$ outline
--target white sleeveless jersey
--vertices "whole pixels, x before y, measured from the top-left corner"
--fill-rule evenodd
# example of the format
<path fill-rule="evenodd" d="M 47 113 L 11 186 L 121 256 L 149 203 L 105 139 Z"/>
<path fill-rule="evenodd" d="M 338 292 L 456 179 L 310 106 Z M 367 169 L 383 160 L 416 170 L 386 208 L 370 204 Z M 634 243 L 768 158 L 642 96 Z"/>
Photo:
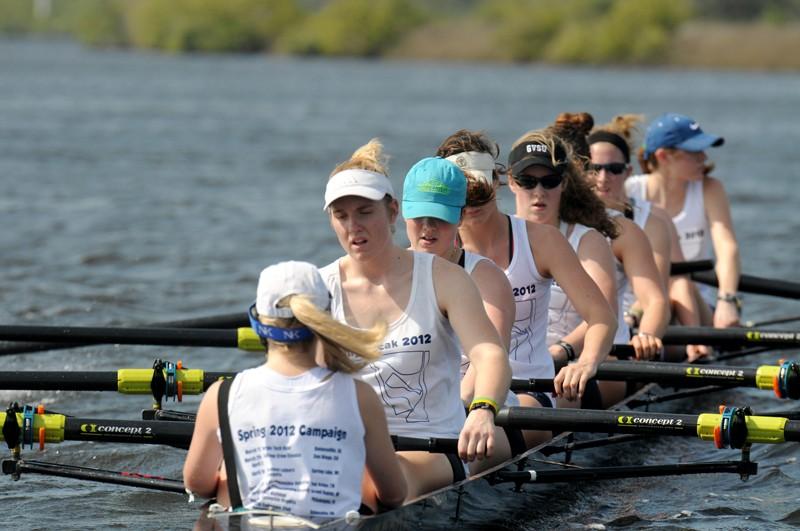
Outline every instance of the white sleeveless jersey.
<path fill-rule="evenodd" d="M 618 313 L 617 317 L 618 325 L 614 338 L 614 344 L 627 344 L 630 340 L 630 328 L 624 318 L 625 293 L 632 293 L 631 285 L 624 269 L 623 263 L 614 256 L 616 292 L 616 296 Z M 624 216 L 624 214 L 614 209 L 606 209 L 610 218 Z M 609 245 L 613 244 L 610 239 Z"/>
<path fill-rule="evenodd" d="M 513 325 L 509 353 L 510 363 L 514 378 L 552 378 L 555 374 L 554 364 L 546 344 L 548 306 L 550 301 L 552 279 L 547 279 L 541 276 L 537 268 L 531 249 L 525 220 L 511 215 L 510 220 L 513 255 L 509 265 L 505 272 L 510 282 L 515 300 L 515 320 Z"/>
<path fill-rule="evenodd" d="M 576 310 L 563 290 L 558 284 L 554 282 L 551 291 L 551 295 L 548 310 L 547 345 L 552 345 L 574 330 L 583 320 Z M 584 235 L 594 230 L 582 224 L 575 224 L 571 234 L 567 235 L 569 224 L 561 222 L 559 228 L 560 232 L 564 235 L 572 248 L 577 253 L 580 242 Z"/>
<path fill-rule="evenodd" d="M 435 255 L 413 252 L 414 257 L 412 286 L 408 303 L 403 315 L 389 326 L 381 351 L 383 357 L 367 366 L 356 375 L 374 388 L 383 403 L 390 433 L 403 436 L 457 438 L 465 422 L 465 412 L 460 397 L 460 384 L 459 371 L 461 346 L 450 325 L 439 309 L 433 284 L 432 267 Z M 339 321 L 346 322 L 342 296 L 339 260 L 319 270 L 332 295 L 331 313 Z"/>
<path fill-rule="evenodd" d="M 361 501 L 361 484 L 365 466 L 365 430 L 358 405 L 354 379 L 351 375 L 315 368 L 295 377 L 284 376 L 264 366 L 240 372 L 231 385 L 228 409 L 236 459 L 237 475 L 243 504 L 246 508 L 271 509 L 302 516 L 337 517 L 359 508 Z"/>
<path fill-rule="evenodd" d="M 494 267 L 494 263 L 488 258 L 481 255 L 464 250 L 464 269 L 471 277 L 475 267 L 482 261 L 490 262 Z M 509 390 L 504 405 L 507 407 L 513 407 L 521 405 L 515 393 Z M 470 364 L 469 359 L 463 351 L 462 348 L 461 355 L 461 361 L 460 372 L 462 380 Z"/>
<path fill-rule="evenodd" d="M 672 219 L 678 233 L 680 244 L 685 260 L 690 261 L 709 259 L 713 259 L 711 236 L 704 206 L 703 181 L 689 181 L 687 185 L 684 204 L 682 210 Z M 646 200 L 647 175 L 636 175 L 626 180 L 625 187 L 628 196 L 637 200 Z M 699 290 L 704 299 L 711 304 L 715 304 L 713 288 L 704 284 L 697 284 Z"/>

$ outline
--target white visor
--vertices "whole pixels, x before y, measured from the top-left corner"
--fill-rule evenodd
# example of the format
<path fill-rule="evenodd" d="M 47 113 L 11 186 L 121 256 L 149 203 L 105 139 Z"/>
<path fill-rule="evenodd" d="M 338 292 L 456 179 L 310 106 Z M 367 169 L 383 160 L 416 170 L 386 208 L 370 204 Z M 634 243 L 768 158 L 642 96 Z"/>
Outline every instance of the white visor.
<path fill-rule="evenodd" d="M 489 153 L 469 151 L 455 154 L 445 159 L 457 165 L 462 171 L 482 180 L 491 185 L 493 178 L 493 171 L 495 167 L 495 162 L 493 157 Z"/>
<path fill-rule="evenodd" d="M 367 170 L 355 169 L 348 169 L 336 174 L 328 180 L 325 193 L 325 202 L 323 210 L 327 210 L 333 202 L 342 197 L 349 196 L 358 196 L 377 201 L 383 199 L 385 195 L 395 196 L 391 182 L 385 175 Z"/>

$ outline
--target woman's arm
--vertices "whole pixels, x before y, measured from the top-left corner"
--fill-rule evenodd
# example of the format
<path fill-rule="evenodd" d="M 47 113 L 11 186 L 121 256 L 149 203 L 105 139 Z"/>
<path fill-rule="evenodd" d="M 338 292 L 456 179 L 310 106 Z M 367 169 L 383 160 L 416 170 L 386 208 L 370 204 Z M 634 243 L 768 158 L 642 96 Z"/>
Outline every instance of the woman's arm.
<path fill-rule="evenodd" d="M 216 433 L 219 427 L 217 402 L 220 383 L 215 381 L 208 389 L 202 399 L 198 410 L 191 442 L 183 468 L 184 485 L 190 491 L 206 498 L 216 497 L 220 468 L 222 461 L 222 448 Z"/>
<path fill-rule="evenodd" d="M 703 188 L 706 214 L 708 218 L 713 245 L 716 258 L 716 273 L 718 281 L 718 293 L 720 298 L 727 296 L 735 296 L 738 289 L 740 270 L 740 262 L 738 246 L 730 213 L 729 203 L 724 188 L 718 180 L 711 177 L 705 177 Z M 739 324 L 738 308 L 734 301 L 718 300 L 714 316 L 714 326 L 720 328 L 735 326 Z"/>
<path fill-rule="evenodd" d="M 511 373 L 507 351 L 502 345 L 499 335 L 484 311 L 480 293 L 469 275 L 460 267 L 437 257 L 434 261 L 433 278 L 439 308 L 448 319 L 470 361 L 475 374 L 474 398 L 487 398 L 500 405 L 504 402 L 510 385 Z M 475 409 L 469 413 L 459 438 L 459 456 L 469 461 L 490 457 L 494 451 L 494 417 L 491 411 L 484 409 Z"/>
<path fill-rule="evenodd" d="M 646 235 L 636 224 L 627 219 L 617 219 L 621 233 L 612 243 L 612 248 L 616 256 L 622 263 L 633 292 L 642 307 L 643 312 L 639 327 L 639 332 L 630 342 L 634 346 L 637 359 L 654 359 L 661 354 L 663 347 L 661 340 L 669 322 L 670 315 L 666 292 L 653 258 L 653 252 Z"/>
<path fill-rule="evenodd" d="M 580 264 L 602 293 L 615 315 L 617 311 L 617 299 L 614 257 L 607 241 L 599 232 L 592 230 L 583 235 L 579 243 L 577 254 Z M 576 352 L 582 353 L 584 342 L 588 326 L 584 321 L 568 334 L 561 339 L 573 346 Z M 557 345 L 551 345 L 550 350 L 551 354 L 559 357 L 563 354 Z"/>
<path fill-rule="evenodd" d="M 554 227 L 528 223 L 528 232 L 532 249 L 540 273 L 556 280 L 588 326 L 581 355 L 577 362 L 562 368 L 554 380 L 556 393 L 570 400 L 575 400 L 582 397 L 588 380 L 596 374 L 597 367 L 607 356 L 611 347 L 617 324 L 616 315 L 598 287 L 586 272 L 567 241 Z M 534 249 L 540 249 L 538 254 Z"/>
<path fill-rule="evenodd" d="M 516 310 L 511 286 L 504 272 L 488 259 L 479 262 L 472 271 L 471 276 L 479 291 L 486 313 L 499 335 L 505 348 L 509 348 L 512 328 Z"/>
<path fill-rule="evenodd" d="M 407 496 L 407 486 L 389 434 L 384 410 L 374 390 L 367 384 L 359 380 L 355 380 L 359 408 L 365 429 L 366 463 L 366 474 L 368 480 L 364 482 L 364 498 L 369 501 L 374 495 L 382 506 L 393 507 L 401 505 Z"/>

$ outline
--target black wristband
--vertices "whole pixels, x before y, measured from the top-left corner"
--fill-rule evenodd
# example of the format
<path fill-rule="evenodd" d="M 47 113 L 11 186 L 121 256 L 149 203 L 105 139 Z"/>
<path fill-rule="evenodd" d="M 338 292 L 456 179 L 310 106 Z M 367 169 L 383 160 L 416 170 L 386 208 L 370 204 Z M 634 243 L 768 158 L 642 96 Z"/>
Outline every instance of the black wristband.
<path fill-rule="evenodd" d="M 576 354 L 573 346 L 570 344 L 560 339 L 556 344 L 562 348 L 566 354 L 568 361 L 574 361 L 576 358 Z"/>

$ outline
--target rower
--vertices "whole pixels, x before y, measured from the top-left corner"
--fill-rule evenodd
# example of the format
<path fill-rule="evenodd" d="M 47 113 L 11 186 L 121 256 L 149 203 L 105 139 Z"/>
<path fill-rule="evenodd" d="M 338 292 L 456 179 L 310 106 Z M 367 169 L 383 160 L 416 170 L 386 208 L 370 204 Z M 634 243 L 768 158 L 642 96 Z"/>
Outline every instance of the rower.
<path fill-rule="evenodd" d="M 216 495 L 218 503 L 236 508 L 277 510 L 297 516 L 335 518 L 359 509 L 362 499 L 375 510 L 377 502 L 389 508 L 401 504 L 407 493 L 379 400 L 370 387 L 349 375 L 380 355 L 377 350 L 387 326 L 377 323 L 369 330 L 357 330 L 335 321 L 329 314 L 330 296 L 317 268 L 305 262 L 285 262 L 265 268 L 259 278 L 256 303 L 250 309 L 252 326 L 267 348 L 266 364 L 240 373 L 232 380 L 212 384 L 199 406 L 195 427 L 184 467 L 185 488 L 208 498 Z M 318 366 L 314 357 L 321 348 L 325 367 Z"/>
<path fill-rule="evenodd" d="M 346 255 L 320 270 L 332 294 L 332 314 L 339 320 L 357 327 L 371 327 L 378 319 L 390 323 L 379 359 L 372 362 L 359 374 L 381 397 L 391 434 L 418 437 L 458 438 L 458 455 L 417 452 L 399 452 L 401 467 L 409 486 L 409 496 L 416 496 L 464 479 L 467 471 L 463 462 L 490 458 L 495 452 L 494 415 L 508 392 L 511 375 L 505 348 L 483 309 L 480 294 L 467 273 L 457 265 L 433 255 L 404 249 L 393 242 L 392 231 L 400 209 L 388 177 L 382 145 L 375 138 L 334 169 L 326 187 L 324 208 L 329 214 L 331 224 Z M 476 371 L 475 392 L 466 417 L 460 397 L 459 365 L 461 347 L 466 352 Z M 436 182 L 430 182 L 430 189 L 443 191 Z M 461 207 L 452 206 L 457 215 Z"/>
<path fill-rule="evenodd" d="M 468 183 L 475 179 L 474 174 L 490 183 L 494 164 L 493 156 L 483 153 L 460 154 L 447 160 L 437 157 L 431 157 L 420 160 L 408 172 L 403 183 L 402 215 L 405 219 L 407 235 L 413 250 L 434 254 L 464 268 L 478 288 L 486 313 L 501 338 L 504 347 L 508 349 L 515 309 L 511 287 L 504 273 L 489 259 L 462 249 L 458 241 L 458 230 L 469 189 Z M 526 447 L 520 431 L 496 428 L 496 450 L 493 458 L 471 463 L 470 470 L 473 474 L 488 468 L 524 451 Z M 462 351 L 461 356 L 462 400 L 467 407 L 473 400 L 474 370 L 470 369 L 469 357 Z M 479 166 L 483 169 L 466 176 L 454 162 L 471 167 Z M 519 406 L 519 401 L 514 393 L 508 392 L 504 406 Z M 438 183 L 435 189 L 429 185 L 433 182 Z"/>
<path fill-rule="evenodd" d="M 474 200 L 467 202 L 459 234 L 465 249 L 491 259 L 508 277 L 515 300 L 515 313 L 509 357 L 516 378 L 554 378 L 555 392 L 571 401 L 583 397 L 588 380 L 594 376 L 597 367 L 610 349 L 616 322 L 613 314 L 598 288 L 585 272 L 566 240 L 555 228 L 531 223 L 502 213 L 497 206 L 496 191 L 500 185 L 499 172 L 491 172 L 491 184 L 482 179 L 475 182 Z M 563 366 L 556 375 L 553 359 L 545 342 L 548 303 L 553 279 L 564 285 L 569 296 L 575 298 L 577 307 L 589 325 L 585 350 L 587 356 L 577 363 L 566 366 L 566 356 L 561 361 Z M 458 158 L 461 153 L 484 153 L 496 158 L 496 144 L 482 133 L 461 129 L 444 140 L 437 151 L 437 156 Z M 518 395 L 522 405 L 532 407 L 554 407 L 554 401 L 550 393 L 523 394 Z M 527 153 L 510 161 L 518 172 L 548 157 L 547 153 Z M 530 446 L 547 438 L 550 433 L 525 431 L 526 444 Z M 472 166 L 465 156 L 463 169 L 468 172 L 486 169 Z M 550 186 L 552 179 L 547 179 L 545 185 Z"/>
<path fill-rule="evenodd" d="M 661 356 L 663 349 L 661 340 L 670 317 L 665 285 L 662 276 L 655 263 L 653 253 L 647 236 L 637 224 L 618 209 L 606 208 L 605 213 L 616 225 L 616 236 L 607 238 L 613 257 L 613 271 L 616 289 L 612 303 L 618 307 L 618 319 L 619 323 L 614 343 L 629 343 L 634 347 L 637 359 L 653 359 Z M 568 153 L 578 161 L 589 161 L 590 151 L 587 135 L 594 123 L 593 116 L 585 113 L 561 113 L 549 129 L 572 148 Z M 558 218 L 564 212 L 585 220 L 584 225 L 606 221 L 600 215 L 604 206 L 603 201 L 593 197 L 589 201 L 584 197 L 589 189 L 585 178 L 577 182 L 568 184 L 558 198 Z M 631 331 L 624 317 L 624 293 L 629 290 L 640 300 L 642 315 L 635 334 L 631 337 Z M 547 222 L 547 216 L 543 216 L 534 210 L 532 214 Z M 589 170 L 583 174 L 591 178 Z"/>
<path fill-rule="evenodd" d="M 643 147 L 639 150 L 639 161 L 645 174 L 631 177 L 624 183 L 628 197 L 650 201 L 667 211 L 678 229 L 680 245 L 686 260 L 710 259 L 713 253 L 716 257 L 715 269 L 719 287 L 715 298 L 711 287 L 703 285 L 698 287 L 704 303 L 700 304 L 703 324 L 723 328 L 738 325 L 740 301 L 737 294 L 740 272 L 740 262 L 737 242 L 730 213 L 730 207 L 724 187 L 720 181 L 710 176 L 713 166 L 707 162 L 706 149 L 724 144 L 723 137 L 704 133 L 697 122 L 685 115 L 666 113 L 653 120 L 647 128 Z"/>
<path fill-rule="evenodd" d="M 594 187 L 595 192 L 607 207 L 623 212 L 644 231 L 652 247 L 654 259 L 664 285 L 668 287 L 668 293 L 674 321 L 685 326 L 700 326 L 699 308 L 694 293 L 696 289 L 687 275 L 671 276 L 670 271 L 671 264 L 685 261 L 678 239 L 678 235 L 671 218 L 664 210 L 643 199 L 628 198 L 625 193 L 624 182 L 632 174 L 631 157 L 633 138 L 641 118 L 639 115 L 628 114 L 614 117 L 610 123 L 594 128 L 587 138 L 590 151 L 591 162 L 587 176 Z M 622 297 L 622 312 L 629 324 L 637 329 L 641 314 L 640 305 L 635 305 L 636 297 L 628 286 Z M 690 362 L 709 354 L 710 350 L 705 345 L 686 345 L 685 351 L 679 353 L 679 359 L 685 357 Z"/>

